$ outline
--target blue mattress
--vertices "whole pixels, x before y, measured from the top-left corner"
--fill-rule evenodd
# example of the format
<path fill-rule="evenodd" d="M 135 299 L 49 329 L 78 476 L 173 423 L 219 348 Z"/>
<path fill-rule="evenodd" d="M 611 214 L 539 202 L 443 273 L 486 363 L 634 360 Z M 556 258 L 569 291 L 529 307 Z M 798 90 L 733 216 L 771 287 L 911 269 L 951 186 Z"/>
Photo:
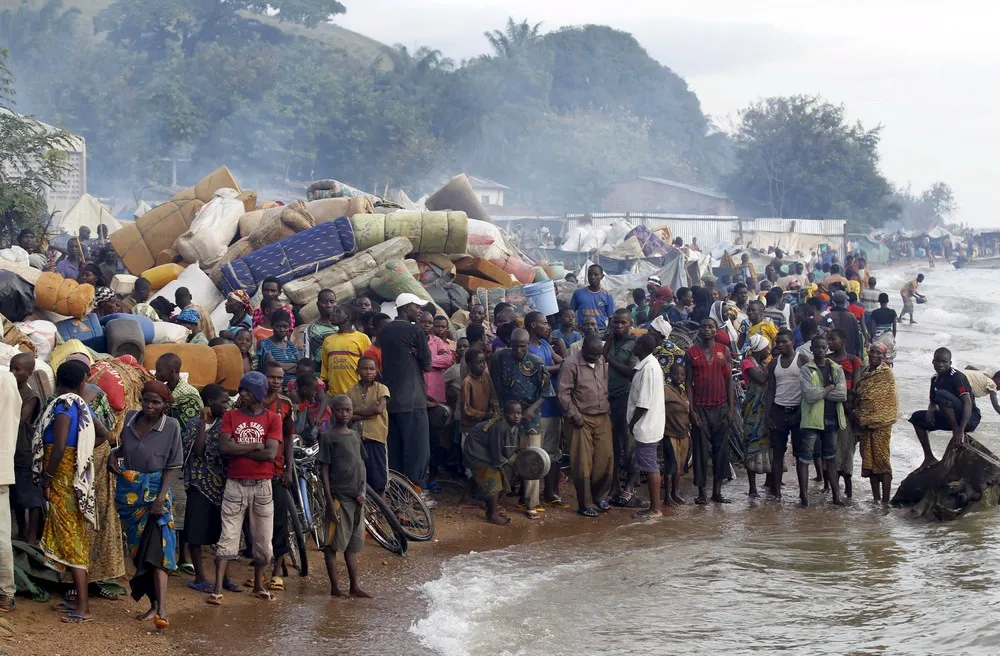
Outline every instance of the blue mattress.
<path fill-rule="evenodd" d="M 340 217 L 335 220 L 323 223 L 264 247 L 225 265 L 222 270 L 222 287 L 225 294 L 240 288 L 252 296 L 265 278 L 273 276 L 283 283 L 308 275 L 336 263 L 356 251 L 356 242 L 352 226 L 348 217 Z"/>

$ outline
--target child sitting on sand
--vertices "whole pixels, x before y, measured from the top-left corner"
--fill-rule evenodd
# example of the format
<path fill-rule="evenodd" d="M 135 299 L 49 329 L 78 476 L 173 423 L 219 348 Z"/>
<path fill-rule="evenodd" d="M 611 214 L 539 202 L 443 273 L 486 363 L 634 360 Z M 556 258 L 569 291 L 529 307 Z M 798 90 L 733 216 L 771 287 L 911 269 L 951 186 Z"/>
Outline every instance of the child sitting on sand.
<path fill-rule="evenodd" d="M 363 548 L 364 534 L 363 510 L 365 501 L 365 455 L 360 436 L 349 427 L 353 413 L 353 406 L 350 398 L 345 395 L 337 395 L 332 401 L 334 425 L 321 435 L 318 459 L 326 502 L 326 516 L 328 522 L 324 547 L 325 562 L 331 585 L 331 595 L 343 598 L 351 597 L 370 598 L 369 594 L 360 588 L 358 578 L 358 555 Z M 349 577 L 349 590 L 346 594 L 340 587 L 337 576 L 336 553 L 343 553 Z"/>

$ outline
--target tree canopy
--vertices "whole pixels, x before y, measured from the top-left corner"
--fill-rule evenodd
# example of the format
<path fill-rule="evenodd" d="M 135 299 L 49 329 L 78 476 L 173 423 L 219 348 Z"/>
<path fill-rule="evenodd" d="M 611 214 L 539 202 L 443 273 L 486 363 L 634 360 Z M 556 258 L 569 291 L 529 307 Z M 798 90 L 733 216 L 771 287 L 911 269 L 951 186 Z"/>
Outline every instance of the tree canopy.
<path fill-rule="evenodd" d="M 881 127 L 867 129 L 859 122 L 851 123 L 846 119 L 844 107 L 813 96 L 773 97 L 756 103 L 740 112 L 740 122 L 733 137 L 734 165 L 727 184 L 729 192 L 738 203 L 756 213 L 776 217 L 813 218 L 842 218 L 870 225 L 881 225 L 886 219 L 884 199 L 892 192 L 891 186 L 879 169 L 879 144 Z"/>

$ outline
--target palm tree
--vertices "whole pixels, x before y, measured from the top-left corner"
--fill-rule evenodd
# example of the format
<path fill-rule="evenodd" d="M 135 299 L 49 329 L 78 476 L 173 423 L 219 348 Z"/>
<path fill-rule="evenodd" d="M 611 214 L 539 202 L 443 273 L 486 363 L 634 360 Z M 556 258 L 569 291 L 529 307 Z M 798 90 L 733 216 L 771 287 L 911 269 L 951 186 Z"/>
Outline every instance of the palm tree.
<path fill-rule="evenodd" d="M 494 50 L 497 57 L 512 57 L 517 52 L 535 43 L 540 37 L 541 22 L 531 25 L 525 19 L 520 23 L 515 23 L 512 17 L 509 17 L 506 25 L 503 31 L 497 30 L 483 33 Z"/>

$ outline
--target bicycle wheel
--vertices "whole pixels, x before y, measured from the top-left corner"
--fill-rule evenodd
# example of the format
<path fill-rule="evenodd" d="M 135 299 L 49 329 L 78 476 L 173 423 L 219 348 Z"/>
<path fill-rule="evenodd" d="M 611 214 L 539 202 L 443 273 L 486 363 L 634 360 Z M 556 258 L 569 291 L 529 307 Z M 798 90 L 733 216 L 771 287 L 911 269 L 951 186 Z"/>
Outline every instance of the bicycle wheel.
<path fill-rule="evenodd" d="M 321 481 L 317 478 L 311 476 L 307 479 L 308 483 L 308 499 L 312 520 L 308 530 L 318 549 L 322 549 L 325 530 L 326 504 Z"/>
<path fill-rule="evenodd" d="M 371 487 L 366 485 L 366 497 L 364 507 L 364 516 L 366 528 L 375 541 L 384 548 L 396 554 L 405 556 L 407 548 L 407 539 L 396 517 L 385 502 Z"/>
<path fill-rule="evenodd" d="M 289 555 L 291 558 L 293 566 L 299 571 L 300 576 L 308 576 L 308 557 L 305 537 L 300 519 L 297 512 L 289 512 L 289 540 L 290 546 Z"/>
<path fill-rule="evenodd" d="M 430 510 L 420 495 L 406 477 L 394 471 L 390 471 L 385 496 L 385 500 L 398 520 L 403 532 L 409 540 L 421 542 L 432 540 L 434 533 L 434 520 Z"/>

